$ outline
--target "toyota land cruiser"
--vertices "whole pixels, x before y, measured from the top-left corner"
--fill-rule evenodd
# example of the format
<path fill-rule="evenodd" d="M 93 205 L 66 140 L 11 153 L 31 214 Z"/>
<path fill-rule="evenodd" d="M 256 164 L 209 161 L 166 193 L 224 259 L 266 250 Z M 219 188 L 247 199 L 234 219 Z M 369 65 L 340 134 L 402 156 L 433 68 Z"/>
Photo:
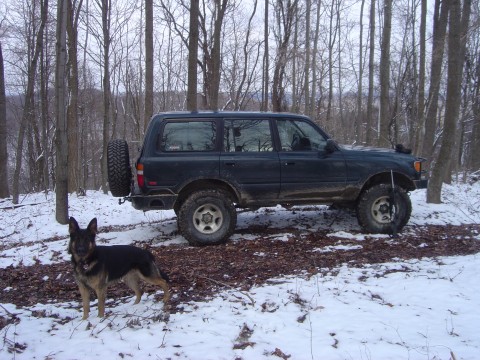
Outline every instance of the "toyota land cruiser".
<path fill-rule="evenodd" d="M 127 141 L 115 139 L 109 143 L 107 156 L 109 185 L 112 195 L 130 201 L 135 208 L 143 211 L 172 209 L 176 212 L 179 231 L 192 245 L 218 244 L 227 241 L 234 231 L 236 224 L 236 208 L 255 208 L 282 205 L 330 204 L 355 207 L 359 225 L 367 232 L 380 233 L 397 233 L 407 224 L 411 213 L 411 202 L 407 192 L 427 186 L 427 180 L 423 179 L 422 159 L 413 156 L 400 145 L 397 150 L 379 149 L 353 149 L 340 146 L 306 116 L 287 113 L 239 112 L 173 112 L 154 115 L 147 129 L 139 155 L 135 162 L 135 178 L 133 180 Z"/>

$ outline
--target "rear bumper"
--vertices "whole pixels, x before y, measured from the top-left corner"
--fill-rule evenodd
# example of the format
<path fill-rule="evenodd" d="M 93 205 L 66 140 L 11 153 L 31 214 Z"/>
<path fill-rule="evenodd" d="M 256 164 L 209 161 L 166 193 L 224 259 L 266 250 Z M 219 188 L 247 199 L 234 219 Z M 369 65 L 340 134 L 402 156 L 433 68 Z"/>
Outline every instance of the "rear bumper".
<path fill-rule="evenodd" d="M 165 210 L 172 209 L 177 197 L 176 195 L 152 195 L 148 196 L 134 195 L 128 198 L 132 203 L 132 205 L 135 209 L 140 210 L 146 211 L 151 210 Z"/>

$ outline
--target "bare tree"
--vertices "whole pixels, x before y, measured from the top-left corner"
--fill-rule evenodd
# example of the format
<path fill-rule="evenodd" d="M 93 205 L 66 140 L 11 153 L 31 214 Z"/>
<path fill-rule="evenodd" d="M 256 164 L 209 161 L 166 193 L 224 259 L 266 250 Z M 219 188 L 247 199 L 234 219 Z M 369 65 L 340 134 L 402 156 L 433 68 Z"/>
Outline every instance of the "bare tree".
<path fill-rule="evenodd" d="M 4 62 L 2 50 L 2 44 L 0 41 L 0 198 L 5 198 L 9 196 L 8 179 L 8 167 L 7 144 L 6 111 L 5 77 L 4 74 Z"/>
<path fill-rule="evenodd" d="M 427 203 L 441 203 L 441 192 L 443 181 L 449 170 L 455 144 L 456 133 L 456 129 L 461 100 L 461 88 L 466 48 L 466 41 L 471 8 L 471 0 L 463 0 L 463 8 L 460 0 L 450 0 L 448 27 L 449 25 L 448 44 L 448 68 L 447 91 L 444 124 L 442 140 L 438 157 L 432 169 L 432 174 L 427 192 Z"/>
<path fill-rule="evenodd" d="M 421 0 L 421 9 L 420 32 L 420 38 L 419 43 L 420 47 L 419 60 L 419 68 L 418 91 L 418 98 L 416 126 L 414 133 L 415 138 L 413 139 L 415 153 L 418 153 L 421 147 L 419 136 L 422 125 L 424 123 L 425 113 L 425 90 L 426 68 L 426 33 L 427 11 L 427 0 Z"/>
<path fill-rule="evenodd" d="M 83 0 L 79 0 L 78 4 L 71 0 L 67 0 L 67 9 L 68 61 L 67 65 L 68 73 L 68 80 L 69 100 L 67 110 L 67 125 L 68 147 L 68 169 L 69 173 L 68 180 L 68 192 L 75 192 L 80 186 L 80 170 L 79 157 L 78 134 L 79 127 L 78 124 L 78 98 L 79 86 L 78 53 L 78 20 Z"/>
<path fill-rule="evenodd" d="M 201 64 L 203 68 L 204 84 L 204 94 L 203 98 L 204 102 L 204 108 L 212 110 L 218 110 L 219 106 L 219 97 L 221 66 L 221 57 L 222 31 L 225 15 L 227 10 L 228 0 L 218 0 L 214 2 L 211 12 L 213 27 L 210 31 L 207 26 L 207 21 L 208 11 L 204 4 L 203 12 L 200 25 L 202 33 L 202 39 L 201 44 L 203 51 L 203 60 Z M 211 31 L 211 38 L 209 33 Z"/>
<path fill-rule="evenodd" d="M 269 107 L 269 62 L 269 0 L 265 0 L 264 7 L 265 7 L 264 18 L 264 55 L 263 59 L 262 86 L 262 102 L 260 108 L 263 111 L 267 111 Z"/>
<path fill-rule="evenodd" d="M 253 1 L 253 8 L 246 24 L 243 17 L 239 17 L 233 14 L 227 19 L 228 28 L 224 30 L 233 32 L 234 41 L 228 41 L 223 45 L 225 62 L 222 69 L 223 77 L 223 82 L 229 95 L 225 109 L 244 110 L 249 103 L 254 101 L 255 97 L 252 94 L 252 89 L 256 81 L 257 70 L 260 57 L 260 49 L 261 45 L 260 41 L 252 40 L 252 33 L 254 32 L 253 23 L 257 8 L 257 0 Z"/>
<path fill-rule="evenodd" d="M 191 111 L 197 110 L 197 94 L 198 72 L 197 64 L 198 62 L 198 52 L 199 30 L 199 0 L 192 0 L 190 6 L 190 20 L 188 44 L 188 74 L 187 97 L 187 109 Z"/>
<path fill-rule="evenodd" d="M 321 15 L 320 17 L 321 4 L 321 0 L 317 1 L 316 17 L 316 21 L 314 39 L 314 43 L 312 59 L 312 79 L 313 83 L 311 93 L 311 98 L 309 102 L 310 106 L 309 112 L 306 113 L 312 117 L 315 115 L 316 101 L 316 92 L 317 88 L 316 84 L 317 78 L 317 69 L 318 67 L 317 60 L 319 56 L 318 53 L 318 47 L 320 31 Z"/>
<path fill-rule="evenodd" d="M 339 33 L 338 14 L 338 9 L 340 0 L 332 0 L 331 2 L 329 14 L 329 21 L 328 44 L 328 98 L 326 118 L 326 124 L 327 128 L 332 127 L 332 112 L 334 89 L 334 53 L 335 45 L 338 40 Z"/>
<path fill-rule="evenodd" d="M 101 159 L 102 175 L 102 188 L 105 194 L 108 192 L 107 183 L 107 151 L 109 136 L 111 100 L 110 69 L 110 53 L 111 39 L 110 35 L 111 19 L 111 0 L 97 0 L 97 5 L 100 7 L 102 15 L 102 24 L 101 22 L 103 36 L 102 41 L 103 39 L 103 142 L 102 140 L 103 147 Z"/>
<path fill-rule="evenodd" d="M 154 52 L 153 29 L 153 0 L 145 0 L 145 100 L 144 129 L 146 130 L 147 125 L 150 118 L 153 114 L 153 102 L 154 80 L 154 57 L 153 59 Z"/>
<path fill-rule="evenodd" d="M 33 121 L 32 118 L 34 111 L 34 99 L 35 77 L 37 69 L 37 66 L 43 44 L 45 24 L 46 24 L 48 12 L 48 0 L 43 0 L 41 3 L 41 20 L 36 37 L 33 54 L 32 58 L 28 65 L 27 76 L 27 86 L 25 94 L 25 104 L 23 109 L 23 113 L 19 129 L 18 138 L 15 167 L 13 179 L 12 194 L 13 198 L 12 200 L 14 204 L 17 204 L 19 199 L 19 180 L 22 163 L 24 141 L 25 137 L 25 132 L 29 122 Z"/>
<path fill-rule="evenodd" d="M 375 51 L 375 0 L 371 0 L 370 5 L 370 12 L 369 39 L 369 63 L 368 67 L 369 71 L 368 80 L 368 97 L 367 102 L 366 125 L 366 145 L 373 145 L 374 136 L 373 127 L 373 112 L 374 90 Z"/>
<path fill-rule="evenodd" d="M 67 92 L 66 75 L 66 64 L 67 60 L 66 49 L 67 9 L 66 1 L 58 0 L 57 6 L 56 65 L 55 87 L 56 109 L 56 172 L 56 220 L 61 224 L 68 224 L 68 158 L 67 123 L 66 105 L 67 101 L 66 96 Z"/>
<path fill-rule="evenodd" d="M 380 129 L 378 139 L 378 145 L 384 147 L 390 147 L 390 110 L 389 106 L 390 98 L 389 100 L 390 80 L 390 47 L 391 33 L 392 11 L 392 0 L 384 0 L 384 20 L 382 36 L 380 67 Z"/>
<path fill-rule="evenodd" d="M 290 43 L 290 39 L 293 27 L 293 23 L 296 18 L 298 0 L 281 0 L 276 3 L 275 10 L 277 26 L 277 31 L 275 35 L 277 43 L 277 55 L 276 55 L 272 89 L 272 110 L 278 112 L 285 111 L 286 109 L 285 88 L 284 81 Z"/>
<path fill-rule="evenodd" d="M 429 160 L 432 160 L 432 156 L 434 148 L 434 144 L 436 124 L 438 108 L 438 103 L 441 79 L 443 57 L 444 51 L 444 47 L 448 17 L 449 1 L 436 0 L 434 13 L 433 24 L 432 55 L 430 70 L 430 80 L 424 130 L 424 137 L 421 154 Z"/>
<path fill-rule="evenodd" d="M 476 55 L 473 78 L 472 95 L 472 110 L 473 120 L 470 151 L 470 169 L 474 172 L 478 172 L 480 169 L 480 49 L 477 44 Z M 478 36 L 477 39 L 478 42 Z"/>
<path fill-rule="evenodd" d="M 306 24 L 305 27 L 305 51 L 304 88 L 303 90 L 305 95 L 304 97 L 305 107 L 305 113 L 309 116 L 310 105 L 309 107 L 310 95 L 310 70 L 311 62 L 310 64 L 311 48 L 310 30 L 311 16 L 311 0 L 305 0 L 306 4 L 305 19 Z"/>
<path fill-rule="evenodd" d="M 363 83 L 363 55 L 364 51 L 363 46 L 363 16 L 364 12 L 365 0 L 361 0 L 360 16 L 360 20 L 359 45 L 359 55 L 358 76 L 357 99 L 357 115 L 355 121 L 355 142 L 357 143 L 361 141 L 361 135 L 362 115 Z"/>
<path fill-rule="evenodd" d="M 43 190 L 47 193 L 50 189 L 50 164 L 54 163 L 53 156 L 53 151 L 50 151 L 51 137 L 51 133 L 50 128 L 53 128 L 50 120 L 49 111 L 50 98 L 49 94 L 51 70 L 50 62 L 51 56 L 48 51 L 50 39 L 49 33 L 47 30 L 45 38 L 45 45 L 42 49 L 41 53 L 40 72 L 40 89 L 41 109 L 40 113 L 41 121 L 41 139 L 42 153 L 38 158 L 39 166 L 42 174 L 38 177 L 43 179 Z"/>

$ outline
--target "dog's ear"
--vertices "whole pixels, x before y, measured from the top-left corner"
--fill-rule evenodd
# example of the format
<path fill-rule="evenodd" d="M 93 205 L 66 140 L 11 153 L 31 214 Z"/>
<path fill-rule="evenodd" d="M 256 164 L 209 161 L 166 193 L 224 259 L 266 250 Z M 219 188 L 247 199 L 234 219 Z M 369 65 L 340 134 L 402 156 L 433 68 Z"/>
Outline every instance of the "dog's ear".
<path fill-rule="evenodd" d="M 78 231 L 79 230 L 79 226 L 76 220 L 72 217 L 70 217 L 69 226 L 69 233 L 72 234 Z"/>
<path fill-rule="evenodd" d="M 93 218 L 90 222 L 87 228 L 93 235 L 97 234 L 97 219 L 95 218 Z"/>

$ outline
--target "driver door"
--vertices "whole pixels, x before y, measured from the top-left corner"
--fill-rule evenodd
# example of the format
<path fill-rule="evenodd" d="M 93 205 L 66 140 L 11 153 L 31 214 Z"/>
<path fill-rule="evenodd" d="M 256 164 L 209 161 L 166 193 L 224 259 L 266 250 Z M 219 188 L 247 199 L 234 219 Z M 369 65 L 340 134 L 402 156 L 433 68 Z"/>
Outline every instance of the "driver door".
<path fill-rule="evenodd" d="M 314 125 L 302 119 L 277 119 L 276 123 L 281 147 L 279 154 L 281 175 L 280 200 L 287 201 L 292 198 L 296 201 L 323 200 L 329 200 L 342 195 L 346 188 L 346 165 L 341 151 L 327 152 L 325 148 L 328 138 Z"/>

